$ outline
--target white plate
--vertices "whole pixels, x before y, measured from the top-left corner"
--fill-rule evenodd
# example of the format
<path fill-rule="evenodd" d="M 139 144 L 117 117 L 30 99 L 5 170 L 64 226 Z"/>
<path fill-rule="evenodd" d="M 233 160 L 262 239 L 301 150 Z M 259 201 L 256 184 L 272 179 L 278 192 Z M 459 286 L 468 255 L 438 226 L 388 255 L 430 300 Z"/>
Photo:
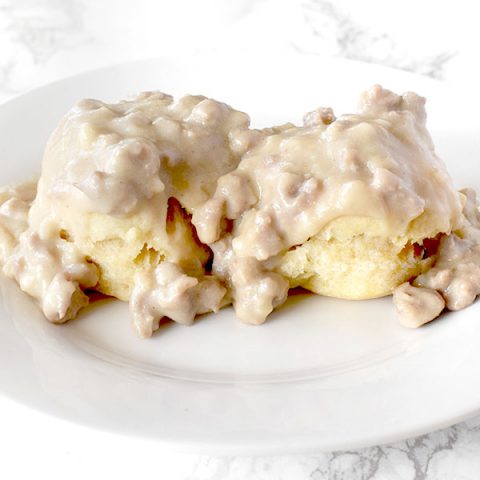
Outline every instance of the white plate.
<path fill-rule="evenodd" d="M 261 327 L 245 326 L 235 319 L 231 309 L 199 319 L 192 328 L 167 324 L 151 340 L 137 340 L 130 328 L 127 304 L 109 301 L 86 310 L 79 319 L 61 327 L 47 324 L 33 302 L 2 276 L 0 318 L 0 392 L 30 406 L 75 421 L 108 430 L 158 439 L 166 445 L 219 454 L 257 454 L 354 448 L 409 437 L 459 421 L 480 408 L 480 302 L 461 312 L 449 314 L 425 328 L 410 331 L 397 325 L 390 298 L 355 303 L 311 296 L 294 296 Z M 42 150 L 48 135 L 63 113 L 78 99 L 85 96 L 113 100 L 141 90 L 159 89 L 172 93 L 202 93 L 227 102 L 250 113 L 256 126 L 300 119 L 303 113 L 315 107 L 332 105 L 339 112 L 353 111 L 359 91 L 376 82 L 398 91 L 415 90 L 428 97 L 429 122 L 440 153 L 446 161 L 458 185 L 480 188 L 480 126 L 472 99 L 447 84 L 389 69 L 355 62 L 324 60 L 309 56 L 244 55 L 240 58 L 212 56 L 161 59 L 111 67 L 58 82 L 14 99 L 0 108 L 1 184 L 22 179 L 38 171 Z"/>

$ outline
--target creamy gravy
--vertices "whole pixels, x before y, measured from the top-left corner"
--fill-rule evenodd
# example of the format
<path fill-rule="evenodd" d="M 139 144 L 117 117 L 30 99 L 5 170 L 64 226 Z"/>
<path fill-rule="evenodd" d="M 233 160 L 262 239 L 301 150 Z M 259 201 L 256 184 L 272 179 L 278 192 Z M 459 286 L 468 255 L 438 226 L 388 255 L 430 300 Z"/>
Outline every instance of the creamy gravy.
<path fill-rule="evenodd" d="M 36 182 L 28 182 L 15 187 L 3 188 L 0 192 L 0 248 L 4 273 L 17 281 L 22 290 L 38 300 L 47 319 L 56 323 L 62 323 L 75 317 L 79 309 L 88 304 L 88 298 L 82 291 L 96 285 L 98 278 L 97 268 L 80 255 L 74 244 L 64 240 L 53 222 L 45 221 L 37 231 L 28 228 L 28 214 L 36 193 Z"/>
<path fill-rule="evenodd" d="M 143 337 L 151 335 L 164 315 L 189 325 L 197 314 L 214 311 L 232 300 L 238 317 L 249 323 L 262 323 L 268 314 L 287 299 L 289 282 L 274 270 L 281 254 L 317 234 L 336 218 L 360 216 L 375 220 L 379 235 L 403 242 L 422 240 L 443 231 L 438 260 L 432 270 L 395 290 L 393 299 L 404 324 L 415 327 L 432 319 L 445 308 L 460 309 L 472 302 L 480 290 L 480 222 L 473 192 L 465 191 L 464 209 L 441 160 L 436 155 L 425 125 L 424 99 L 411 92 L 400 96 L 376 86 L 362 96 L 359 113 L 336 118 L 331 109 L 318 109 L 305 115 L 303 128 L 289 124 L 260 131 L 250 129 L 248 116 L 216 101 L 198 96 L 187 96 L 177 100 L 162 93 L 143 93 L 133 100 L 110 105 L 96 100 L 83 100 L 64 118 L 47 145 L 36 199 L 34 185 L 0 189 L 0 257 L 5 273 L 17 281 L 22 289 L 38 300 L 46 317 L 53 322 L 63 322 L 73 317 L 89 300 L 83 290 L 96 288 L 99 270 L 75 245 L 75 239 L 87 240 L 82 218 L 88 213 L 103 214 L 113 218 L 140 217 L 158 239 L 167 242 L 166 221 L 169 198 L 176 198 L 191 217 L 200 239 L 213 250 L 213 272 L 192 273 L 175 264 L 183 245 L 171 245 L 166 260 L 150 271 L 136 275 L 130 301 L 135 330 Z M 436 230 L 431 231 L 418 220 L 428 213 Z M 73 240 L 62 229 L 67 223 Z"/>
<path fill-rule="evenodd" d="M 138 209 L 148 208 L 148 200 L 159 194 L 166 197 L 175 197 L 190 212 L 209 198 L 215 190 L 217 178 L 235 168 L 241 155 L 249 149 L 260 135 L 258 131 L 249 129 L 249 117 L 244 113 L 234 110 L 225 104 L 200 96 L 185 96 L 175 101 L 171 96 L 160 93 L 143 93 L 133 100 L 110 105 L 96 100 L 83 100 L 65 118 L 50 140 L 43 165 L 41 187 L 47 190 L 49 195 L 75 204 L 75 208 L 84 211 L 93 211 L 115 215 L 126 215 Z"/>
<path fill-rule="evenodd" d="M 450 235 L 443 237 L 440 243 L 437 260 L 434 266 L 427 272 L 419 276 L 411 284 L 403 284 L 394 291 L 394 300 L 400 320 L 408 326 L 417 327 L 432 320 L 438 316 L 445 307 L 450 310 L 457 310 L 465 308 L 472 303 L 480 293 L 480 212 L 477 205 L 476 194 L 472 189 L 466 189 L 462 191 L 465 201 L 461 226 Z"/>
<path fill-rule="evenodd" d="M 216 242 L 224 242 L 227 235 L 232 246 L 228 250 L 228 267 L 213 270 L 231 285 L 236 314 L 245 322 L 261 323 L 274 307 L 286 299 L 286 281 L 273 272 L 276 257 L 295 245 L 300 245 L 319 232 L 334 219 L 354 216 L 374 218 L 381 227 L 380 236 L 403 239 L 417 235 L 419 240 L 436 235 L 438 231 L 449 233 L 460 215 L 461 203 L 443 163 L 437 156 L 425 125 L 424 99 L 413 93 L 398 96 L 377 86 L 365 93 L 360 102 L 360 113 L 335 117 L 330 109 L 321 109 L 306 116 L 306 126 L 285 128 L 265 137 L 258 145 L 247 152 L 236 169 L 219 179 L 215 195 L 195 212 L 192 219 L 200 239 L 217 252 Z M 427 211 L 436 231 L 412 231 L 411 224 Z M 248 265 L 249 277 L 239 273 L 240 265 Z M 225 230 L 226 220 L 233 220 L 233 231 Z"/>
<path fill-rule="evenodd" d="M 0 263 L 4 264 L 17 246 L 19 237 L 28 227 L 28 213 L 36 194 L 37 186 L 37 181 L 30 181 L 14 186 L 0 187 Z"/>
<path fill-rule="evenodd" d="M 224 286 L 214 276 L 205 276 L 201 278 L 189 277 L 178 265 L 168 262 L 162 262 L 153 271 L 137 274 L 135 280 L 135 285 L 130 300 L 130 308 L 137 333 L 144 338 L 151 336 L 154 331 L 158 329 L 160 320 L 165 316 L 176 322 L 186 325 L 191 325 L 196 315 L 219 310 L 226 293 Z"/>
<path fill-rule="evenodd" d="M 0 215 L 0 227 L 4 231 L 1 251 L 5 274 L 15 279 L 22 289 L 38 300 L 46 317 L 53 322 L 63 322 L 73 317 L 80 308 L 88 303 L 88 297 L 81 292 L 85 288 L 95 288 L 98 280 L 97 267 L 75 247 L 89 241 L 85 220 L 90 213 L 107 215 L 113 218 L 137 218 L 131 222 L 145 224 L 154 238 L 167 246 L 167 260 L 185 257 L 186 246 L 172 240 L 167 231 L 168 200 L 175 197 L 189 214 L 213 195 L 218 177 L 236 167 L 242 155 L 262 136 L 261 132 L 249 128 L 249 116 L 224 104 L 201 96 L 185 96 L 175 101 L 171 96 L 156 92 L 146 92 L 132 100 L 111 104 L 95 100 L 82 100 L 66 115 L 49 140 L 44 157 L 37 196 L 26 217 L 31 196 L 24 200 L 20 187 L 6 192 Z M 211 279 L 199 280 L 178 274 L 174 289 L 169 289 L 169 295 L 176 293 L 176 300 L 162 296 L 162 279 L 173 278 L 171 267 L 169 276 L 165 277 L 166 266 L 144 278 L 137 277 L 132 298 L 132 306 L 135 328 L 145 335 L 158 325 L 158 315 L 168 315 L 183 323 L 209 308 L 218 309 L 216 299 L 224 289 Z M 140 312 L 157 312 L 152 320 L 142 321 Z M 197 282 L 198 286 L 182 290 L 188 282 Z M 147 284 L 154 290 L 150 295 L 143 295 Z M 134 227 L 127 235 L 136 235 Z M 65 229 L 72 238 L 64 238 Z"/>

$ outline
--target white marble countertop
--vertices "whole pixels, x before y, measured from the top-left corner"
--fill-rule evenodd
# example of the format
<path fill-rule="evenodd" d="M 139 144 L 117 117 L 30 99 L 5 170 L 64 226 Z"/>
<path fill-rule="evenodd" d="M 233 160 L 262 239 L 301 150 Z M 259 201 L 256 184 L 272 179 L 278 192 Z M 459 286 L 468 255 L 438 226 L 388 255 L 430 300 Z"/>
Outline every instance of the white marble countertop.
<path fill-rule="evenodd" d="M 336 0 L 255 0 L 203 0 L 199 3 L 192 0 L 160 1 L 142 0 L 0 0 L 0 101 L 50 81 L 103 65 L 141 58 L 148 58 L 180 52 L 228 50 L 238 52 L 252 48 L 274 48 L 278 51 L 300 51 L 360 60 L 391 66 L 472 87 L 480 82 L 480 69 L 476 47 L 480 42 L 475 3 L 464 0 L 445 2 L 403 0 L 399 2 Z M 11 479 L 20 478 L 48 469 L 51 478 L 88 478 L 92 466 L 113 462 L 122 465 L 123 474 L 115 469 L 116 478 L 129 478 L 141 470 L 145 475 L 135 475 L 139 478 L 206 480 L 237 479 L 268 480 L 336 479 L 389 480 L 397 479 L 428 480 L 477 479 L 480 475 L 480 417 L 438 432 L 394 444 L 355 451 L 274 457 L 246 457 L 222 458 L 177 454 L 155 450 L 155 469 L 146 476 L 144 453 L 138 443 L 128 451 L 124 444 L 116 451 L 96 448 L 104 442 L 104 434 L 83 433 L 83 438 L 68 438 L 69 424 L 58 427 L 67 437 L 65 442 L 54 443 L 55 460 L 42 452 L 53 447 L 41 443 L 50 419 L 23 412 L 37 427 L 34 432 L 14 421 L 14 407 L 8 402 L 0 403 L 0 476 Z M 101 467 L 109 479 L 114 470 Z M 30 462 L 25 461 L 25 451 L 29 452 Z"/>

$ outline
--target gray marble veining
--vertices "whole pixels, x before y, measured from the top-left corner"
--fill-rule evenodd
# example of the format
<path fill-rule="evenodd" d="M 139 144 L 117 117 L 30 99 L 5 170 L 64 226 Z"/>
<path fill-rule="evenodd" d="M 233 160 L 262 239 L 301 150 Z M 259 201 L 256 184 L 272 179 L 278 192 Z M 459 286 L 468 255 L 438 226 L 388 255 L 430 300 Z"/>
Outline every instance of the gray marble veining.
<path fill-rule="evenodd" d="M 85 20 L 81 1 L 77 0 L 1 0 L 0 7 L 1 22 L 0 36 L 2 48 L 0 66 L 0 92 L 5 96 L 22 91 L 25 85 L 30 86 L 30 82 L 35 79 L 28 78 L 29 70 L 41 69 L 57 54 L 60 49 L 67 52 L 92 40 L 85 32 Z"/>
<path fill-rule="evenodd" d="M 269 479 L 288 480 L 294 479 L 329 480 L 347 480 L 351 479 L 368 480 L 433 480 L 476 479 L 480 468 L 480 460 L 477 455 L 480 450 L 480 419 L 477 418 L 450 428 L 412 439 L 383 446 L 378 446 L 360 450 L 296 456 L 268 457 L 231 457 L 223 458 L 199 457 L 188 480 L 229 480 L 245 478 L 251 480 Z"/>
<path fill-rule="evenodd" d="M 381 22 L 371 23 L 361 22 L 357 20 L 345 10 L 341 8 L 342 2 L 337 3 L 325 0 L 308 0 L 302 6 L 306 24 L 321 45 L 327 42 L 333 43 L 332 52 L 335 56 L 393 67 L 439 79 L 444 78 L 444 66 L 456 55 L 456 51 L 452 49 L 445 50 L 434 46 L 430 52 L 421 52 L 414 54 L 402 41 L 390 34 Z"/>

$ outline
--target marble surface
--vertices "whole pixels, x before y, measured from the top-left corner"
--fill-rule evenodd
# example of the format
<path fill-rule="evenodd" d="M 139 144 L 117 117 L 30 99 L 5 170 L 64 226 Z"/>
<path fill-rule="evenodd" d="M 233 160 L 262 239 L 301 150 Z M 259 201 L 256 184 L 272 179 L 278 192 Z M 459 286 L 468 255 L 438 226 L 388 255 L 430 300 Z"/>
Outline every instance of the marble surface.
<path fill-rule="evenodd" d="M 480 44 L 480 36 L 473 2 L 457 0 L 453 8 L 450 2 L 417 1 L 385 2 L 378 0 L 351 1 L 301 0 L 242 0 L 238 1 L 204 0 L 200 2 L 181 0 L 175 2 L 140 0 L 0 0 L 0 101 L 45 83 L 86 70 L 112 63 L 184 52 L 228 50 L 235 56 L 254 48 L 306 52 L 360 60 L 391 66 L 461 84 L 463 89 L 477 85 L 480 79 L 480 67 L 472 60 L 478 56 L 474 46 Z M 224 458 L 174 454 L 157 450 L 155 474 L 147 477 L 191 480 L 356 479 L 392 480 L 397 479 L 428 480 L 475 479 L 480 477 L 480 416 L 447 429 L 398 443 L 356 451 L 273 457 L 246 457 Z M 50 478 L 60 478 L 72 462 L 77 466 L 70 478 L 85 478 L 89 470 L 83 461 L 89 448 L 100 440 L 92 437 L 75 450 L 65 444 L 55 444 L 56 461 L 49 465 Z M 0 471 L 10 473 L 4 478 L 22 478 L 20 474 L 28 465 L 20 462 L 19 450 L 24 442 L 12 435 L 15 425 L 4 427 L 9 415 L 3 409 L 0 444 L 3 454 Z M 112 453 L 97 457 L 97 463 L 111 457 Z M 134 465 L 136 452 L 134 448 L 129 460 Z"/>

